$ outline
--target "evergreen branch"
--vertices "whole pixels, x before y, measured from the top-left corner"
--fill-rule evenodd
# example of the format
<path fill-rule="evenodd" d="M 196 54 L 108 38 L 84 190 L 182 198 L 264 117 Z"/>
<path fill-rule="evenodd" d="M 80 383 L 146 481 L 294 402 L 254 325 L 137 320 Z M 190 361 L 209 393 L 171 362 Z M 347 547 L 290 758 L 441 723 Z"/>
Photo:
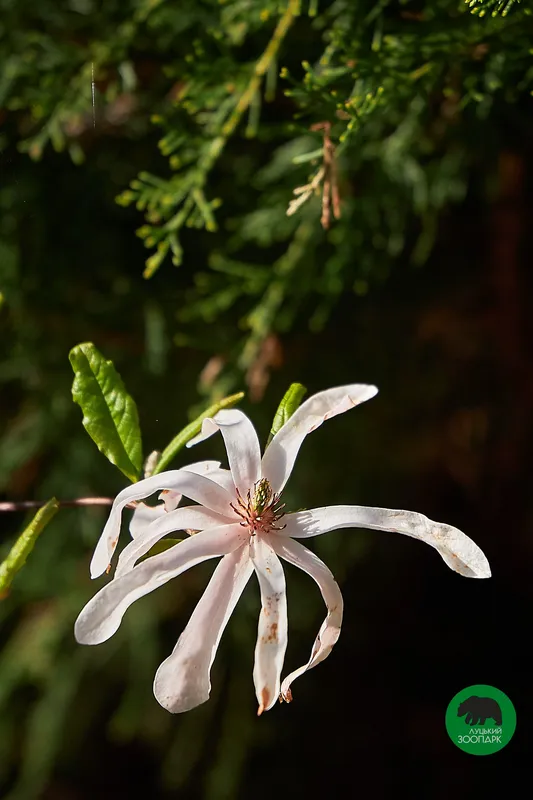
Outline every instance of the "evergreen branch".
<path fill-rule="evenodd" d="M 50 142 L 58 153 L 67 147 L 73 161 L 78 164 L 84 161 L 84 151 L 76 139 L 91 126 L 95 127 L 94 78 L 102 74 L 107 76 L 110 67 L 116 65 L 120 68 L 113 75 L 107 88 L 108 97 L 115 99 L 128 79 L 135 82 L 135 73 L 127 79 L 120 73 L 141 27 L 152 14 L 165 0 L 142 0 L 132 15 L 116 28 L 111 29 L 109 36 L 86 45 L 82 58 L 77 63 L 72 75 L 67 77 L 65 85 L 60 80 L 50 81 L 50 75 L 45 76 L 46 85 L 57 86 L 56 92 L 49 94 L 48 101 L 50 109 L 46 119 L 38 131 L 20 142 L 19 151 L 28 153 L 33 160 L 40 160 L 46 147 Z M 23 75 L 25 70 L 24 60 L 19 64 L 15 55 L 11 71 Z M 29 47 L 33 47 L 33 40 L 29 40 Z M 38 105 L 33 98 L 32 105 Z"/>
<path fill-rule="evenodd" d="M 485 16 L 488 12 L 492 17 L 501 16 L 506 16 L 514 5 L 516 3 L 520 3 L 520 0 L 465 0 L 472 13 L 476 14 L 480 17 Z"/>
<path fill-rule="evenodd" d="M 156 247 L 156 252 L 147 259 L 144 277 L 151 278 L 168 254 L 172 252 L 172 262 L 177 266 L 181 263 L 182 251 L 177 232 L 185 225 L 192 227 L 202 227 L 211 232 L 218 228 L 212 211 L 220 204 L 218 200 L 207 200 L 204 191 L 210 172 L 221 155 L 229 139 L 235 132 L 245 113 L 255 107 L 263 79 L 267 76 L 276 63 L 278 52 L 294 20 L 300 14 L 300 0 L 290 0 L 280 19 L 266 48 L 255 64 L 252 74 L 235 104 L 233 98 L 221 95 L 220 90 L 227 92 L 225 84 L 214 89 L 210 87 L 210 97 L 206 104 L 206 108 L 212 108 L 213 91 L 220 95 L 215 112 L 198 112 L 198 99 L 194 102 L 188 99 L 193 90 L 187 86 L 180 91 L 181 104 L 191 115 L 196 114 L 202 121 L 204 132 L 215 134 L 210 140 L 200 139 L 196 158 L 189 152 L 185 161 L 191 165 L 187 171 L 177 174 L 167 181 L 145 173 L 139 175 L 117 199 L 119 203 L 126 206 L 134 202 L 140 210 L 146 210 L 147 224 L 138 229 L 138 235 L 144 240 L 147 247 Z M 171 130 L 160 142 L 160 150 L 170 156 L 171 167 L 181 166 L 182 162 L 174 151 L 186 141 Z M 193 82 L 191 82 L 199 98 L 206 87 Z M 253 133 L 255 126 L 250 123 L 247 134 Z"/>
<path fill-rule="evenodd" d="M 247 316 L 247 322 L 250 332 L 238 359 L 238 366 L 243 370 L 249 371 L 255 360 L 262 344 L 273 329 L 275 319 L 285 299 L 288 292 L 289 281 L 298 265 L 304 258 L 315 230 L 314 224 L 306 219 L 300 223 L 287 250 L 273 265 L 272 270 L 274 277 L 260 301 Z"/>
<path fill-rule="evenodd" d="M 227 141 L 234 132 L 241 120 L 243 115 L 248 109 L 255 95 L 259 89 L 263 78 L 276 58 L 281 45 L 300 9 L 300 0 L 289 0 L 286 11 L 280 19 L 272 37 L 264 52 L 257 62 L 255 66 L 253 75 L 229 118 L 222 128 L 221 135 L 214 140 L 201 167 L 206 171 L 210 170 L 216 160 L 221 153 Z"/>

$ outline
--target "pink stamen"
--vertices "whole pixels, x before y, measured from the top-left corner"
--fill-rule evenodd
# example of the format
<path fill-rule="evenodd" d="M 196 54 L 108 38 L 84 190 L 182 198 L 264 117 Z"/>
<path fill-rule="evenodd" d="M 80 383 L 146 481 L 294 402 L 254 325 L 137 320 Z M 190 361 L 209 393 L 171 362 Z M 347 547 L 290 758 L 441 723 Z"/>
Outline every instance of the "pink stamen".
<path fill-rule="evenodd" d="M 257 532 L 266 534 L 273 530 L 283 530 L 286 526 L 276 524 L 284 515 L 285 504 L 279 504 L 280 495 L 273 493 L 266 479 L 262 479 L 254 484 L 254 492 L 253 497 L 249 489 L 244 499 L 237 488 L 237 504 L 230 503 L 231 507 L 239 517 L 243 520 L 240 525 L 249 529 L 250 535 L 254 536 Z M 260 491 L 262 500 L 259 508 L 257 508 L 256 499 Z"/>

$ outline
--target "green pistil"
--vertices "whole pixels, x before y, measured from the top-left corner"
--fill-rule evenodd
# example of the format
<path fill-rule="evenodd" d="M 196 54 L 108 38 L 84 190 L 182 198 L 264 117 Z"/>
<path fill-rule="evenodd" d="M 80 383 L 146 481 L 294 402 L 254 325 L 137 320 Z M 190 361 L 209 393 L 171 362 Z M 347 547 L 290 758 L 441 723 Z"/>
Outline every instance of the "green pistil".
<path fill-rule="evenodd" d="M 265 478 L 261 478 L 255 485 L 254 490 L 254 494 L 252 502 L 252 508 L 259 518 L 263 512 L 269 507 L 273 498 L 273 493 L 269 481 Z"/>

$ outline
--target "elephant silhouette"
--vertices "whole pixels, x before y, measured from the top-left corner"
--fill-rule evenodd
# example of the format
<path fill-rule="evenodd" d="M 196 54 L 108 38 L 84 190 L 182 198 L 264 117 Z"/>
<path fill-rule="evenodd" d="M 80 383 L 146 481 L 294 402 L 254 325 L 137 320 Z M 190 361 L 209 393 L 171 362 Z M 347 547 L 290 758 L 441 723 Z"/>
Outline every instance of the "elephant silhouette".
<path fill-rule="evenodd" d="M 469 725 L 484 725 L 488 717 L 492 718 L 498 726 L 502 724 L 502 714 L 499 704 L 493 699 L 484 697 L 472 696 L 462 702 L 459 706 L 457 714 L 458 717 L 465 715 L 465 724 Z"/>

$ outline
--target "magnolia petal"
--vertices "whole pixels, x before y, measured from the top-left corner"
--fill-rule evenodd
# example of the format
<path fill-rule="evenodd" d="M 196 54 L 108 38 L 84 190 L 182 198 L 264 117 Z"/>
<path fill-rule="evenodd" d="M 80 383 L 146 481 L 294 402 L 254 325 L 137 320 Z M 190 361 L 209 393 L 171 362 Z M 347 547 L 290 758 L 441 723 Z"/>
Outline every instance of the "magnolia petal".
<path fill-rule="evenodd" d="M 166 512 L 174 511 L 178 506 L 183 496 L 181 493 L 171 490 L 163 490 L 160 494 L 158 499 L 162 500 L 162 504 L 154 506 L 149 506 L 144 503 L 139 503 L 134 510 L 129 527 L 130 533 L 133 539 L 144 531 L 149 524 L 159 518 Z M 204 474 L 208 473 L 215 474 L 220 471 L 220 462 L 207 460 L 188 465 L 182 468 L 185 471 L 197 474 Z M 223 485 L 220 480 L 215 480 L 219 485 Z"/>
<path fill-rule="evenodd" d="M 217 483 L 227 491 L 234 500 L 236 495 L 235 490 L 235 486 L 231 471 L 229 469 L 218 468 L 209 472 L 209 479 Z"/>
<path fill-rule="evenodd" d="M 449 567 L 465 577 L 488 578 L 491 574 L 489 563 L 483 552 L 469 537 L 451 525 L 436 522 L 417 512 L 359 506 L 330 506 L 294 513 L 283 518 L 286 526 L 279 534 L 286 537 L 303 538 L 319 535 L 335 529 L 353 527 L 387 531 L 401 533 L 420 540 L 435 548 Z"/>
<path fill-rule="evenodd" d="M 159 504 L 155 506 L 149 506 L 144 503 L 139 503 L 134 509 L 132 517 L 130 521 L 129 530 L 132 537 L 134 539 L 144 533 L 149 525 L 166 514 L 165 504 Z"/>
<path fill-rule="evenodd" d="M 114 501 L 107 521 L 94 552 L 90 567 L 92 579 L 98 577 L 108 568 L 119 538 L 122 510 L 130 502 L 141 500 L 158 491 L 167 489 L 176 490 L 195 501 L 218 513 L 228 513 L 230 504 L 233 499 L 224 488 L 207 477 L 185 470 L 172 470 L 155 475 L 128 486 L 119 493 Z"/>
<path fill-rule="evenodd" d="M 169 512 L 173 511 L 177 508 L 181 501 L 184 496 L 180 493 L 172 490 L 164 490 L 158 495 L 158 499 L 162 501 L 162 506 L 165 512 Z"/>
<path fill-rule="evenodd" d="M 164 708 L 173 713 L 185 712 L 201 704 L 209 698 L 211 687 L 210 672 L 222 634 L 239 598 L 248 582 L 253 570 L 249 555 L 249 545 L 245 545 L 222 558 L 171 655 L 160 666 L 154 679 L 154 693 L 157 700 Z"/>
<path fill-rule="evenodd" d="M 188 447 L 204 440 L 220 429 L 224 439 L 230 468 L 235 486 L 243 496 L 258 481 L 261 476 L 260 470 L 261 458 L 259 441 L 254 426 L 248 418 L 242 411 L 235 409 L 223 409 L 214 416 L 203 420 L 201 433 L 187 443 Z"/>
<path fill-rule="evenodd" d="M 251 545 L 250 552 L 261 590 L 261 610 L 259 620 L 253 676 L 259 708 L 258 716 L 273 706 L 279 698 L 281 673 L 283 666 L 288 637 L 287 604 L 284 572 L 280 560 L 268 542 L 264 538 L 256 536 Z"/>
<path fill-rule="evenodd" d="M 177 544 L 160 554 L 144 561 L 122 576 L 113 580 L 101 589 L 87 604 L 81 612 L 75 624 L 75 637 L 80 644 L 98 644 L 110 638 L 119 628 L 123 615 L 132 603 L 202 561 L 232 552 L 243 544 L 247 535 L 239 524 L 222 526 L 201 532 Z"/>
<path fill-rule="evenodd" d="M 220 468 L 221 461 L 211 460 L 202 460 L 204 461 L 194 462 L 185 466 L 181 468 L 186 471 L 209 476 L 213 472 Z"/>
<path fill-rule="evenodd" d="M 185 471 L 203 475 L 208 473 L 211 479 L 211 474 L 220 468 L 220 461 L 205 460 L 203 461 L 194 463 L 180 468 Z M 163 490 L 158 498 L 163 501 L 165 511 L 169 512 L 175 510 L 180 503 L 183 496 L 181 493 L 170 490 Z"/>
<path fill-rule="evenodd" d="M 327 616 L 320 629 L 312 649 L 310 658 L 307 664 L 294 671 L 285 678 L 281 686 L 281 698 L 287 702 L 292 701 L 291 683 L 297 678 L 321 662 L 328 656 L 339 637 L 341 628 L 343 612 L 343 599 L 340 589 L 328 567 L 313 553 L 298 542 L 288 539 L 271 536 L 271 543 L 273 548 L 279 556 L 303 570 L 315 580 L 319 587 L 328 611 Z"/>
<path fill-rule="evenodd" d="M 313 395 L 300 406 L 273 438 L 266 450 L 262 460 L 262 476 L 269 480 L 274 492 L 281 492 L 289 477 L 302 442 L 308 434 L 318 428 L 326 420 L 346 411 L 375 396 L 378 390 L 374 385 L 354 384 L 329 389 Z"/>
<path fill-rule="evenodd" d="M 130 571 L 138 560 L 144 555 L 162 538 L 169 533 L 176 531 L 185 530 L 201 531 L 223 525 L 233 524 L 235 520 L 216 513 L 197 505 L 175 509 L 177 510 L 166 513 L 163 508 L 162 516 L 153 519 L 152 524 L 146 525 L 141 534 L 137 535 L 124 549 L 119 557 L 114 577 L 116 578 Z M 156 506 L 157 510 L 164 507 Z"/>

